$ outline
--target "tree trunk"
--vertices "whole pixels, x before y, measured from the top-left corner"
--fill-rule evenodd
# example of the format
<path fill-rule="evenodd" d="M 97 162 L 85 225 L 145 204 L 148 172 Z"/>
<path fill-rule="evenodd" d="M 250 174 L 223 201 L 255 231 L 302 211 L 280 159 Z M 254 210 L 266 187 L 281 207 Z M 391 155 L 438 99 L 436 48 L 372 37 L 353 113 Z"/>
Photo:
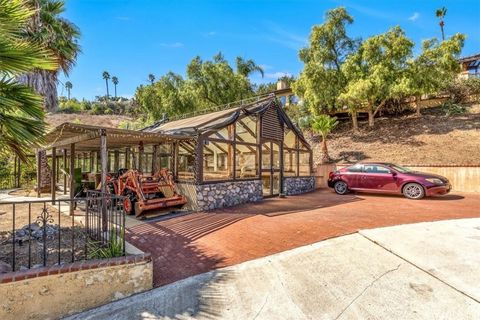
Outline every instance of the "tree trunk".
<path fill-rule="evenodd" d="M 330 158 L 328 154 L 327 142 L 325 137 L 322 137 L 322 163 L 326 163 L 330 162 Z"/>
<path fill-rule="evenodd" d="M 357 113 L 356 111 L 352 111 L 351 113 L 353 129 L 353 132 L 356 133 L 358 132 L 358 124 Z"/>
<path fill-rule="evenodd" d="M 374 114 L 373 110 L 371 106 L 369 106 L 368 113 L 368 123 L 370 128 L 373 128 L 374 126 Z"/>
<path fill-rule="evenodd" d="M 107 97 L 106 97 L 108 101 L 109 94 L 108 81 L 108 79 L 105 79 L 106 83 L 106 85 Z"/>
<path fill-rule="evenodd" d="M 415 98 L 416 115 L 416 116 L 420 117 L 421 115 L 421 97 L 420 95 L 416 95 Z"/>
<path fill-rule="evenodd" d="M 58 107 L 57 84 L 57 72 L 48 71 L 44 70 L 39 70 L 34 72 L 21 75 L 18 79 L 18 81 L 27 85 L 33 89 L 37 93 L 44 97 L 44 101 L 45 109 L 51 112 L 56 111 Z"/>

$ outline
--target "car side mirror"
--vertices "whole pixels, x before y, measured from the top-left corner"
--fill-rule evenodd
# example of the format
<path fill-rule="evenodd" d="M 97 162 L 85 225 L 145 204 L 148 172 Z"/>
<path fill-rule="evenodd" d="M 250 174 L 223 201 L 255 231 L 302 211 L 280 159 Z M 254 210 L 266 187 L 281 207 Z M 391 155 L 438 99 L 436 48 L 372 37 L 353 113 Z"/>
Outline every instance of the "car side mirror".
<path fill-rule="evenodd" d="M 391 173 L 393 177 L 396 177 L 397 175 L 397 173 L 392 171 Z"/>

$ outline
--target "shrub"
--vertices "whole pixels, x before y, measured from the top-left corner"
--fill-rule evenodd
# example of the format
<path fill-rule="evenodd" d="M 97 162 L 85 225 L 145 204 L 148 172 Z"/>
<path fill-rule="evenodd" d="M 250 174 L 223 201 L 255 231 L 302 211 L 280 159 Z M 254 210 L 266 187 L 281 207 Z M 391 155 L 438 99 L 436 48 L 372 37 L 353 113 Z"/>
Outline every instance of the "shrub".
<path fill-rule="evenodd" d="M 460 115 L 465 113 L 467 109 L 464 105 L 462 105 L 449 101 L 445 103 L 441 106 L 442 111 L 448 116 L 459 115 Z"/>
<path fill-rule="evenodd" d="M 468 101 L 471 96 L 480 95 L 480 78 L 470 78 L 466 79 L 460 79 L 455 81 L 448 85 L 446 89 L 446 93 L 450 96 L 450 102 L 456 104 L 468 102 Z"/>

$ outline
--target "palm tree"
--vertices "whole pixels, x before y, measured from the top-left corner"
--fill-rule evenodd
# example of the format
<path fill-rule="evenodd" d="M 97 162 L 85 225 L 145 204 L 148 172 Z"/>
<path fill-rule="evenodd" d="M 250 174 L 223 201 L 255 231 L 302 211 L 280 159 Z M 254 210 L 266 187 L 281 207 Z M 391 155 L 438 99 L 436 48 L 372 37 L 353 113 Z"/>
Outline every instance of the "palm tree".
<path fill-rule="evenodd" d="M 106 86 L 106 93 L 107 91 L 106 96 L 107 100 L 108 100 L 109 94 L 108 81 L 110 78 L 110 74 L 106 71 L 105 70 L 102 74 L 102 78 L 105 80 Z"/>
<path fill-rule="evenodd" d="M 114 84 L 115 98 L 117 98 L 117 86 L 119 82 L 118 78 L 115 76 L 113 76 L 112 79 L 112 83 Z"/>
<path fill-rule="evenodd" d="M 59 72 L 63 72 L 66 76 L 75 64 L 77 56 L 81 51 L 78 41 L 80 34 L 78 27 L 61 16 L 65 10 L 65 3 L 61 0 L 27 0 L 26 3 L 36 10 L 34 14 L 30 16 L 29 22 L 24 29 L 23 35 L 29 41 L 31 40 L 41 44 L 54 53 L 58 61 L 58 67 L 54 70 L 34 69 L 28 73 L 17 76 L 20 81 L 32 87 L 38 93 L 44 97 L 45 106 L 47 110 L 52 111 L 56 110 L 58 106 L 57 90 L 58 76 Z"/>
<path fill-rule="evenodd" d="M 153 84 L 155 80 L 155 75 L 151 74 L 148 75 L 148 80 L 149 80 L 151 84 Z"/>
<path fill-rule="evenodd" d="M 320 115 L 313 118 L 312 123 L 312 130 L 316 133 L 322 135 L 322 163 L 327 163 L 331 160 L 328 154 L 327 141 L 327 137 L 339 123 L 335 117 L 331 117 L 327 115 Z"/>
<path fill-rule="evenodd" d="M 58 66 L 54 53 L 41 46 L 36 42 L 27 40 L 20 36 L 31 18 L 35 14 L 35 10 L 28 6 L 22 0 L 0 0 L 0 124 L 0 155 L 10 155 L 12 151 L 23 160 L 27 161 L 26 154 L 30 152 L 34 144 L 44 132 L 45 124 L 43 120 L 44 114 L 42 106 L 42 97 L 33 92 L 31 88 L 17 81 L 21 74 L 30 72 L 36 69 L 54 71 Z"/>
<path fill-rule="evenodd" d="M 65 84 L 65 88 L 67 89 L 68 100 L 70 100 L 70 95 L 72 87 L 73 89 L 73 84 L 69 81 L 68 80 Z"/>
<path fill-rule="evenodd" d="M 245 60 L 241 57 L 237 57 L 236 60 L 236 65 L 237 73 L 247 77 L 252 73 L 255 72 L 259 72 L 261 75 L 263 79 L 264 76 L 264 72 L 263 68 L 255 63 L 252 59 L 246 60 Z"/>
<path fill-rule="evenodd" d="M 444 17 L 445 17 L 447 12 L 447 8 L 445 7 L 443 7 L 436 10 L 436 17 L 440 19 L 439 25 L 440 25 L 442 36 L 442 40 L 445 40 L 444 29 Z"/>

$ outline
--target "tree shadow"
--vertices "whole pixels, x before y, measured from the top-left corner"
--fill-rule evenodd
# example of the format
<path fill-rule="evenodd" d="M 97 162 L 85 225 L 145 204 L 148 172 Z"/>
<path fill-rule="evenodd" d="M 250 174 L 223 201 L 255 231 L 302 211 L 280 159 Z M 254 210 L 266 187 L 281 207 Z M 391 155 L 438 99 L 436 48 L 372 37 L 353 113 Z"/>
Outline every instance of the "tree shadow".
<path fill-rule="evenodd" d="M 365 160 L 371 158 L 362 151 L 341 151 L 338 155 L 338 157 L 332 160 L 336 163 L 340 162 L 341 163 L 356 163 L 356 162 Z"/>

